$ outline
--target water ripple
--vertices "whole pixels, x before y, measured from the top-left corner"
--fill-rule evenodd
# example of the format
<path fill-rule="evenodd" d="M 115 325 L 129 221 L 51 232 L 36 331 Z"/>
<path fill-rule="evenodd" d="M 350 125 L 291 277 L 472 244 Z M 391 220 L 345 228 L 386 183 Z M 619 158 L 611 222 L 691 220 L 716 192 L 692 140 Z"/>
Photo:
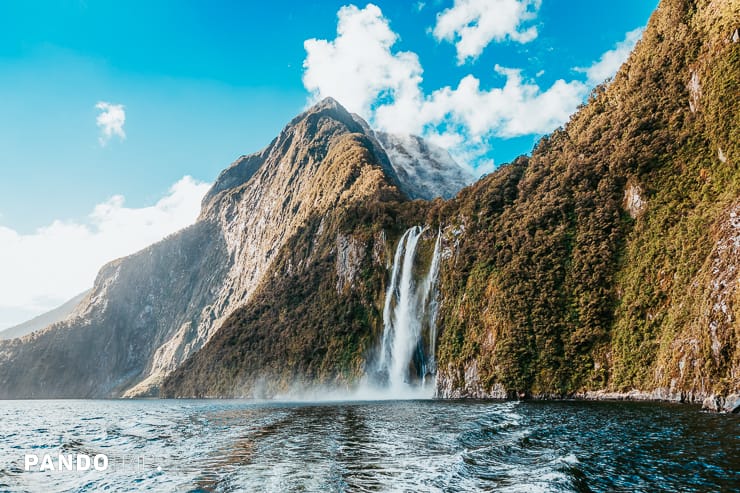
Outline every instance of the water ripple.
<path fill-rule="evenodd" d="M 298 403 L 264 403 L 240 401 L 141 401 L 0 401 L 0 491 L 292 491 L 415 491 L 594 492 L 623 491 L 738 491 L 740 463 L 737 455 L 740 433 L 738 417 L 705 414 L 692 407 L 636 403 L 433 401 Z M 24 453 L 106 454 L 118 466 L 104 472 L 23 472 Z"/>

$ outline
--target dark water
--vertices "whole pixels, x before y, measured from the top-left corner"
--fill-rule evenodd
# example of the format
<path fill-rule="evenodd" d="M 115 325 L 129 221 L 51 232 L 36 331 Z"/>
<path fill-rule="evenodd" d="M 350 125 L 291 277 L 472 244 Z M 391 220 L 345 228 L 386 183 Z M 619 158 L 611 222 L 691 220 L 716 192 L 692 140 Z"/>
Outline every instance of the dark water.
<path fill-rule="evenodd" d="M 740 491 L 740 418 L 702 413 L 696 407 L 638 403 L 574 402 L 406 401 L 299 404 L 253 403 L 242 401 L 141 401 L 0 401 L 0 491 L 436 491 L 571 492 Z M 25 453 L 46 454 L 104 454 L 110 459 L 107 471 L 23 471 Z"/>

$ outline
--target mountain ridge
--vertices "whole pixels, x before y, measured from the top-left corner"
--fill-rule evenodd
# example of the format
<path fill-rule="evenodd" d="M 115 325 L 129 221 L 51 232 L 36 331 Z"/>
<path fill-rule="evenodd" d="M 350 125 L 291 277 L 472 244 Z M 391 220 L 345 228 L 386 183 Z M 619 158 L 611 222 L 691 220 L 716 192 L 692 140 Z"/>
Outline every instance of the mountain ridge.
<path fill-rule="evenodd" d="M 72 314 L 78 305 L 90 292 L 89 290 L 75 296 L 61 305 L 29 320 L 0 331 L 0 340 L 4 340 L 22 337 L 34 332 L 45 328 L 55 323 L 62 321 Z"/>

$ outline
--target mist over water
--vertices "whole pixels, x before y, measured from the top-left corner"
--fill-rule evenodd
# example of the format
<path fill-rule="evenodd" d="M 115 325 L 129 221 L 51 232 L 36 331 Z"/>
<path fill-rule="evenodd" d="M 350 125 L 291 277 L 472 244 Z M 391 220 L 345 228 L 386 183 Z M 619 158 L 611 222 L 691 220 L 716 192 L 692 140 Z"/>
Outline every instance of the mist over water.
<path fill-rule="evenodd" d="M 740 420 L 735 416 L 703 414 L 694 406 L 642 403 L 574 402 L 416 401 L 297 403 L 233 401 L 163 401 L 159 400 L 61 401 L 0 401 L 0 491 L 56 492 L 61 491 L 401 491 L 607 492 L 612 491 L 737 491 L 739 480 Z M 123 457 L 142 457 L 146 468 L 137 472 L 123 467 L 103 472 L 23 472 L 24 453 L 62 453 L 106 454 L 113 464 Z"/>

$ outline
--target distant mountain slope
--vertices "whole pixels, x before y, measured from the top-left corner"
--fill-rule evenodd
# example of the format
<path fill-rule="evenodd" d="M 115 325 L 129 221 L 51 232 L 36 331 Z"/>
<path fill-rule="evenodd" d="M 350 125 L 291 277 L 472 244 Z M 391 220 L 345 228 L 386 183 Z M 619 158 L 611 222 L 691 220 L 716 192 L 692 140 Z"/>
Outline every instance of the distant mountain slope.
<path fill-rule="evenodd" d="M 429 200 L 439 197 L 446 199 L 454 197 L 459 190 L 472 183 L 475 179 L 472 174 L 461 167 L 450 155 L 447 151 L 417 136 L 409 135 L 402 136 L 383 132 L 374 132 L 374 136 L 378 139 L 389 158 L 397 175 L 402 183 L 402 187 L 409 196 Z"/>
<path fill-rule="evenodd" d="M 0 340 L 18 338 L 39 330 L 58 322 L 61 322 L 69 316 L 90 291 L 85 291 L 56 308 L 15 326 L 6 329 L 0 332 Z"/>

